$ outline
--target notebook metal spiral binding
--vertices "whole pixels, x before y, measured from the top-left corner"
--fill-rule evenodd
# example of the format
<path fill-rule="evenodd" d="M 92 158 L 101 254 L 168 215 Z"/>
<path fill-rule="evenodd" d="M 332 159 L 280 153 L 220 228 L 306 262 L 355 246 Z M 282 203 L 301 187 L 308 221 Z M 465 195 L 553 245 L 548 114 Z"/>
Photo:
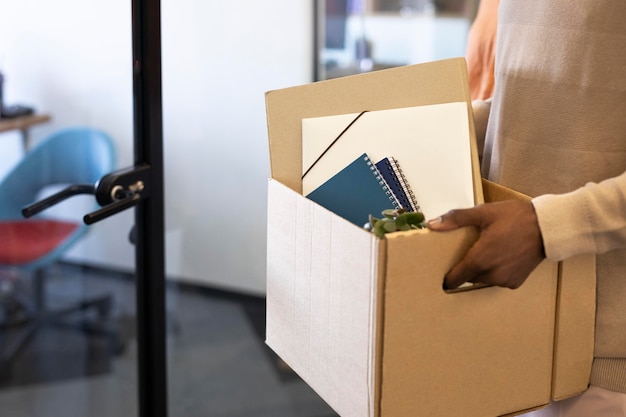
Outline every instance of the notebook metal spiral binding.
<path fill-rule="evenodd" d="M 405 186 L 403 187 L 409 199 L 414 211 L 418 212 L 420 211 L 420 207 L 414 194 L 412 190 L 408 185 L 408 182 L 405 176 L 396 159 L 392 157 L 390 160 L 394 171 L 396 175 Z"/>
<path fill-rule="evenodd" d="M 393 206 L 394 209 L 398 209 L 402 207 L 383 177 L 375 165 L 366 154 L 363 158 L 366 162 L 370 169 L 374 174 L 376 179 L 379 183 L 387 195 L 389 200 Z"/>

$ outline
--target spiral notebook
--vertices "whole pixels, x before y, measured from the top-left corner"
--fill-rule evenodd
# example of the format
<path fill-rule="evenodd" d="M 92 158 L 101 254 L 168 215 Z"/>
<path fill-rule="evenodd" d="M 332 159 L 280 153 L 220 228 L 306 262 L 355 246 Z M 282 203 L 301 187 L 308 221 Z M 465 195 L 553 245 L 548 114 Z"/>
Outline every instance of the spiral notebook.
<path fill-rule="evenodd" d="M 401 206 L 403 208 L 408 211 L 419 211 L 420 208 L 413 192 L 396 159 L 392 157 L 386 157 L 376 163 L 376 166 L 379 171 Z"/>
<path fill-rule="evenodd" d="M 360 227 L 364 226 L 369 220 L 369 214 L 380 218 L 382 210 L 399 208 L 400 205 L 375 166 L 366 153 L 364 153 L 305 197 L 310 199 Z"/>

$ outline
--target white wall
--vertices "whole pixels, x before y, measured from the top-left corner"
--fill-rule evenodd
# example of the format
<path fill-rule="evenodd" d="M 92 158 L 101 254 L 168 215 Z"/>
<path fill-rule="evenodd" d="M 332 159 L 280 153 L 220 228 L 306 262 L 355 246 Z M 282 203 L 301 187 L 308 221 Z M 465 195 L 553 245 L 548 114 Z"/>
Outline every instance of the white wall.
<path fill-rule="evenodd" d="M 167 274 L 215 286 L 261 294 L 265 286 L 265 244 L 266 188 L 269 166 L 264 100 L 265 91 L 309 82 L 311 78 L 312 10 L 308 2 L 281 0 L 232 2 L 213 0 L 163 0 L 163 71 L 166 202 Z M 35 105 L 38 110 L 52 113 L 53 121 L 31 130 L 35 141 L 55 130 L 70 125 L 90 125 L 106 129 L 117 141 L 120 168 L 132 165 L 132 104 L 130 0 L 23 0 L 12 2 L 1 0 L 0 25 L 0 65 L 6 77 L 5 102 Z M 133 248 L 126 238 L 132 224 L 132 212 L 128 211 L 93 226 L 92 234 L 71 252 L 69 258 L 131 270 L 134 264 Z M 0 134 L 0 176 L 20 158 L 19 134 Z"/>
<path fill-rule="evenodd" d="M 269 164 L 264 95 L 266 91 L 310 82 L 313 64 L 311 60 L 312 30 L 311 8 L 308 2 L 286 0 L 230 2 L 224 1 L 172 0 L 163 3 L 164 120 L 166 167 L 166 204 L 169 271 L 179 276 L 254 292 L 265 292 L 265 274 L 266 192 Z"/>

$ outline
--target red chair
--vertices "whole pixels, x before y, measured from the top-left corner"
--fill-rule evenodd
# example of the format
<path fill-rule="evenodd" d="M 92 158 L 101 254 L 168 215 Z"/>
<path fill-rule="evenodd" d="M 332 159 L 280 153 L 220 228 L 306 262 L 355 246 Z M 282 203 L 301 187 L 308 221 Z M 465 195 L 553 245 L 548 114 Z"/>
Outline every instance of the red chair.
<path fill-rule="evenodd" d="M 41 192 L 54 186 L 68 186 L 75 184 L 77 194 L 84 192 L 85 188 L 93 187 L 101 177 L 113 170 L 115 166 L 115 153 L 112 139 L 104 132 L 89 128 L 71 128 L 53 134 L 27 153 L 21 161 L 0 181 L 0 276 L 9 277 L 9 282 L 4 283 L 4 296 L 0 296 L 0 333 L 19 327 L 20 335 L 13 340 L 12 346 L 6 346 L 0 352 L 0 373 L 9 371 L 10 365 L 39 327 L 70 313 L 95 307 L 101 315 L 107 315 L 111 308 L 112 300 L 110 295 L 80 300 L 56 310 L 51 309 L 47 299 L 45 271 L 88 232 L 89 228 L 82 220 L 82 213 L 77 213 L 76 219 L 56 218 L 44 213 L 25 220 L 21 210 L 41 197 Z M 10 280 L 16 278 L 21 279 L 31 275 L 33 282 L 31 295 L 21 293 Z"/>

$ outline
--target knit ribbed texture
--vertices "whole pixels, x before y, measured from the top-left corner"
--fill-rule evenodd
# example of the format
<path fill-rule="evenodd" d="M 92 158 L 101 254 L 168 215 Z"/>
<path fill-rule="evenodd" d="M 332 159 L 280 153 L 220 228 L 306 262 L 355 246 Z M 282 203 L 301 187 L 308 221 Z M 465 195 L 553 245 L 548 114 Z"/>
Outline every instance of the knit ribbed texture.
<path fill-rule="evenodd" d="M 593 364 L 591 376 L 591 385 L 614 391 L 622 392 L 626 392 L 626 358 L 595 358 Z"/>
<path fill-rule="evenodd" d="M 626 207 L 626 56 L 626 1 L 594 0 L 525 0 L 501 2 L 499 11 L 496 62 L 496 80 L 482 159 L 482 173 L 487 178 L 533 197 L 548 258 L 555 260 L 565 259 L 579 253 L 597 253 L 597 306 L 595 340 L 595 355 L 591 383 L 615 391 L 626 392 Z"/>

